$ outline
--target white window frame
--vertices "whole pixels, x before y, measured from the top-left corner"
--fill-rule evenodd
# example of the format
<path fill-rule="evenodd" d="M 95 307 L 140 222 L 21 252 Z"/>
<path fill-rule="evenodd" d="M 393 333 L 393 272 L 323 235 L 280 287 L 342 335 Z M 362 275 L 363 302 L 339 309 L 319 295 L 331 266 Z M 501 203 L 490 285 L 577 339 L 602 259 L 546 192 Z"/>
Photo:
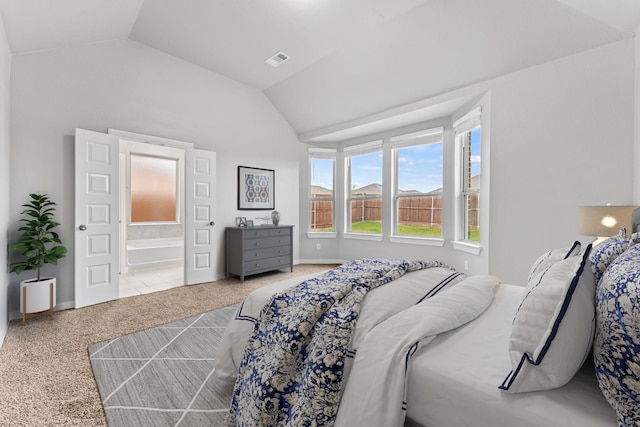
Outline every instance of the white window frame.
<path fill-rule="evenodd" d="M 467 238 L 469 230 L 467 220 L 467 202 L 470 196 L 474 194 L 478 195 L 480 202 L 482 197 L 482 186 L 477 190 L 468 190 L 467 172 L 466 168 L 468 161 L 465 136 L 474 130 L 481 127 L 481 107 L 477 107 L 453 123 L 456 152 L 455 160 L 456 174 L 455 220 L 455 239 L 452 246 L 457 250 L 477 255 L 481 252 L 481 242 L 472 241 Z"/>
<path fill-rule="evenodd" d="M 405 235 L 398 234 L 398 208 L 400 199 L 407 197 L 416 197 L 409 195 L 400 195 L 398 190 L 398 174 L 399 170 L 398 159 L 398 151 L 402 148 L 412 147 L 441 142 L 444 146 L 444 127 L 437 127 L 435 128 L 421 130 L 401 135 L 390 137 L 392 156 L 393 177 L 392 196 L 392 229 L 390 241 L 398 243 L 402 243 L 417 244 L 433 246 L 444 246 L 444 231 L 443 229 L 440 237 L 428 237 Z M 444 171 L 443 173 L 443 187 L 444 185 Z M 443 159 L 443 172 L 444 170 L 444 157 Z"/>
<path fill-rule="evenodd" d="M 331 200 L 333 208 L 332 211 L 332 217 L 333 231 L 320 231 L 312 229 L 311 215 L 311 211 L 309 211 L 308 220 L 308 227 L 307 236 L 311 238 L 333 238 L 337 237 L 336 208 L 336 164 L 337 150 L 332 148 L 317 148 L 313 147 L 308 149 L 309 166 L 308 183 L 308 206 L 310 210 L 311 205 L 314 200 L 320 200 L 324 201 Z M 332 160 L 333 164 L 332 198 L 322 197 L 317 198 L 313 196 L 311 189 L 313 184 L 312 179 L 312 165 L 313 159 L 325 159 Z"/>
<path fill-rule="evenodd" d="M 382 139 L 345 147 L 343 148 L 345 165 L 345 187 L 344 220 L 343 237 L 349 239 L 355 239 L 381 241 L 383 235 L 382 231 L 379 233 L 363 233 L 351 231 L 351 211 L 352 213 L 351 204 L 352 200 L 362 200 L 382 198 L 382 194 L 379 196 L 364 196 L 352 197 L 351 166 L 351 157 L 379 152 L 383 157 L 383 141 Z M 384 226 L 384 212 L 382 212 L 381 222 Z M 382 180 L 384 181 L 384 170 L 382 172 Z M 381 163 L 384 167 L 384 160 Z M 384 186 L 384 182 L 380 184 Z"/>

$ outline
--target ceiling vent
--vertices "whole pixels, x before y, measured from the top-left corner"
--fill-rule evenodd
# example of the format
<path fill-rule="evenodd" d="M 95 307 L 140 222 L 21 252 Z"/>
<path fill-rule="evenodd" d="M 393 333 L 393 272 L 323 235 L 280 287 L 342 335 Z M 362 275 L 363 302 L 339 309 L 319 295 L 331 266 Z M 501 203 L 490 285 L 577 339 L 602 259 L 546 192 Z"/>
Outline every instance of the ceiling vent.
<path fill-rule="evenodd" d="M 290 56 L 280 51 L 264 61 L 268 64 L 274 67 L 277 67 L 286 61 L 290 59 Z"/>

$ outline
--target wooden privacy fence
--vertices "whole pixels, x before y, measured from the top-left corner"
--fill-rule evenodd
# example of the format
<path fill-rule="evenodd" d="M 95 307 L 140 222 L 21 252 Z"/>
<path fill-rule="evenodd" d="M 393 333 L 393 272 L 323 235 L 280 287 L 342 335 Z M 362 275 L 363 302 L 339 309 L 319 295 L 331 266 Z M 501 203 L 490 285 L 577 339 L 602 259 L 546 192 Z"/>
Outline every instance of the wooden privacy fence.
<path fill-rule="evenodd" d="M 398 222 L 403 224 L 410 223 L 433 226 L 440 226 L 442 222 L 442 201 L 441 196 L 420 196 L 418 197 L 404 197 L 398 199 Z"/>
<path fill-rule="evenodd" d="M 311 203 L 311 230 L 322 230 L 333 229 L 333 201 L 329 200 L 313 200 Z"/>
<path fill-rule="evenodd" d="M 442 226 L 442 196 L 416 196 L 398 198 L 398 222 L 402 224 L 410 224 L 430 226 Z M 382 198 L 352 200 L 351 213 L 352 223 L 382 220 Z M 311 229 L 328 229 L 333 227 L 333 202 L 329 200 L 313 200 L 311 204 Z M 477 195 L 471 195 L 469 199 L 469 218 L 469 228 L 478 228 L 479 222 L 479 201 Z"/>

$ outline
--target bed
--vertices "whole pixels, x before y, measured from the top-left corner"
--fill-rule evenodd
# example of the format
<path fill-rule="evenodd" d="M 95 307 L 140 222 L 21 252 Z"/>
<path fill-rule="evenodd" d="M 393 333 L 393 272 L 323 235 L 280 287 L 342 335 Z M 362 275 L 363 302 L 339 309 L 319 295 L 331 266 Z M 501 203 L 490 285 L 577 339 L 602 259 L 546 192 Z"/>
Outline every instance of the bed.
<path fill-rule="evenodd" d="M 447 426 L 514 426 L 527 427 L 552 426 L 601 427 L 617 425 L 615 413 L 599 390 L 592 360 L 588 358 L 586 362 L 568 384 L 556 389 L 515 394 L 506 394 L 498 388 L 511 368 L 511 363 L 507 351 L 512 319 L 522 298 L 524 287 L 502 284 L 497 291 L 492 305 L 476 320 L 457 330 L 440 335 L 425 348 L 424 352 L 415 357 L 409 377 L 408 388 L 407 417 L 417 425 L 428 427 Z M 422 400 L 423 395 L 429 398 Z"/>
<path fill-rule="evenodd" d="M 620 369 L 607 369 L 613 350 L 605 348 L 616 327 L 605 322 L 612 299 L 607 304 L 600 288 L 611 282 L 617 283 L 630 271 L 640 270 L 640 235 L 626 236 L 626 231 L 593 250 L 577 243 L 545 253 L 533 264 L 526 286 L 506 285 L 493 276 L 467 276 L 444 265 L 410 271 L 366 293 L 346 353 L 335 411 L 314 403 L 308 405 L 312 411 L 330 414 L 317 425 L 354 426 L 415 426 L 432 427 L 455 426 L 612 426 L 638 426 L 638 373 L 634 374 L 640 352 L 627 346 L 627 360 L 636 361 Z M 251 340 L 255 325 L 272 296 L 293 286 L 295 282 L 282 282 L 257 290 L 246 299 L 225 332 L 217 356 L 215 376 L 229 387 L 238 387 L 237 375 L 246 354 L 252 353 L 245 345 Z M 294 421 L 280 422 L 267 417 L 261 425 L 307 425 Z M 638 276 L 633 272 L 631 282 L 638 283 Z M 629 386 L 629 378 L 637 384 Z"/>

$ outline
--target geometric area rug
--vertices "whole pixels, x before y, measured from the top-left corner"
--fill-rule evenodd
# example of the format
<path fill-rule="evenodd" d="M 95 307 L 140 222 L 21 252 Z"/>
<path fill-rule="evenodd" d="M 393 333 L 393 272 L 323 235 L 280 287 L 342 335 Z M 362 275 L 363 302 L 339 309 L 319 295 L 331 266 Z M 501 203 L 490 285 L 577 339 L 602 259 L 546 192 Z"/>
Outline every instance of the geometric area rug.
<path fill-rule="evenodd" d="M 212 377 L 217 348 L 230 319 L 238 309 L 237 304 L 163 325 L 91 345 L 88 350 L 93 371 L 105 411 L 108 427 L 155 426 L 189 427 L 194 426 L 225 426 L 231 397 L 231 390 L 224 390 L 216 384 Z"/>

